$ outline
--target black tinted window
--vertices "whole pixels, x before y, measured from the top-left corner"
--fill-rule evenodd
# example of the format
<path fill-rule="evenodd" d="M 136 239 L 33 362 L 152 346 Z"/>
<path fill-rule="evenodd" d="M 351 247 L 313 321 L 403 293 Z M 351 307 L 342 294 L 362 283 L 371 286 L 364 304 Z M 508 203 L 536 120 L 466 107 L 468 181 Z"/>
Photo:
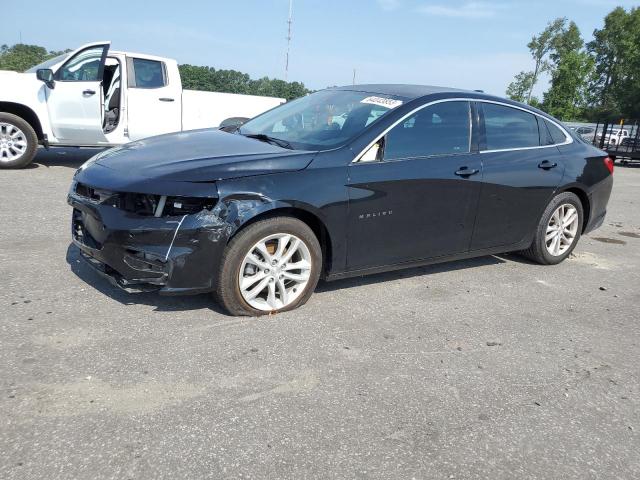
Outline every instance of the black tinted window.
<path fill-rule="evenodd" d="M 468 153 L 470 145 L 470 107 L 468 102 L 444 102 L 424 108 L 395 127 L 387 135 L 385 141 L 384 158 L 388 159 L 427 156 L 434 155 Z"/>
<path fill-rule="evenodd" d="M 135 75 L 135 83 L 134 87 L 143 88 L 158 88 L 166 85 L 164 72 L 164 68 L 162 62 L 150 60 L 134 58 L 133 63 Z"/>
<path fill-rule="evenodd" d="M 545 120 L 546 125 L 553 140 L 553 143 L 556 144 L 564 143 L 566 141 L 566 137 L 564 133 L 557 126 L 550 122 Z"/>
<path fill-rule="evenodd" d="M 540 145 L 537 121 L 534 115 L 518 109 L 495 104 L 483 103 L 486 137 L 486 150 L 494 150 L 514 148 L 534 147 Z"/>

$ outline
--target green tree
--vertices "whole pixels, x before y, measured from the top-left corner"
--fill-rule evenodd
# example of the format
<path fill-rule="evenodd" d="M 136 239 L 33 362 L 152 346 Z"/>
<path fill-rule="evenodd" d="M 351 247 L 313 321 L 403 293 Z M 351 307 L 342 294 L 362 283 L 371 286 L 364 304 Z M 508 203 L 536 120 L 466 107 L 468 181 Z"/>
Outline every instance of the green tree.
<path fill-rule="evenodd" d="M 588 50 L 593 55 L 595 66 L 590 84 L 591 102 L 598 111 L 609 116 L 640 116 L 640 8 L 632 8 L 628 13 L 623 7 L 617 7 L 606 16 L 603 28 L 594 31 L 594 40 L 588 44 Z"/>
<path fill-rule="evenodd" d="M 558 18 L 548 24 L 546 28 L 538 35 L 533 37 L 527 46 L 531 53 L 535 63 L 530 87 L 527 96 L 527 102 L 529 103 L 531 99 L 533 89 L 539 78 L 540 74 L 548 70 L 550 66 L 547 57 L 554 47 L 558 35 L 564 30 L 567 20 L 566 18 Z"/>
<path fill-rule="evenodd" d="M 593 61 L 587 52 L 583 50 L 584 42 L 577 26 L 574 22 L 570 22 L 568 27 L 556 35 L 553 41 L 553 49 L 549 55 L 550 60 L 549 69 L 551 76 L 550 89 L 544 94 L 542 108 L 552 115 L 564 120 L 574 120 L 579 119 L 586 104 L 586 87 L 589 75 L 593 67 Z"/>
<path fill-rule="evenodd" d="M 506 95 L 511 99 L 515 101 L 522 102 L 530 101 L 529 94 L 532 88 L 534 81 L 534 73 L 522 71 L 514 77 L 514 81 L 509 84 L 506 91 Z"/>
<path fill-rule="evenodd" d="M 0 70 L 9 70 L 22 72 L 48 59 L 69 51 L 65 50 L 64 52 L 48 51 L 43 47 L 35 45 L 20 44 L 16 44 L 12 46 L 4 45 L 0 46 Z"/>
<path fill-rule="evenodd" d="M 282 80 L 265 77 L 254 80 L 247 74 L 233 70 L 217 70 L 212 67 L 185 65 L 180 65 L 179 67 L 184 88 L 211 91 L 277 97 L 289 100 L 305 95 L 309 92 L 301 82 L 286 82 Z"/>
<path fill-rule="evenodd" d="M 538 81 L 541 74 L 548 71 L 551 66 L 549 59 L 549 55 L 553 50 L 557 42 L 557 38 L 565 29 L 567 18 L 558 18 L 547 24 L 546 28 L 539 34 L 532 37 L 532 40 L 527 44 L 534 62 L 534 69 L 531 71 L 523 71 L 516 75 L 513 82 L 508 87 L 506 93 L 509 98 L 526 103 L 531 104 L 533 100 L 532 96 L 533 90 Z"/>

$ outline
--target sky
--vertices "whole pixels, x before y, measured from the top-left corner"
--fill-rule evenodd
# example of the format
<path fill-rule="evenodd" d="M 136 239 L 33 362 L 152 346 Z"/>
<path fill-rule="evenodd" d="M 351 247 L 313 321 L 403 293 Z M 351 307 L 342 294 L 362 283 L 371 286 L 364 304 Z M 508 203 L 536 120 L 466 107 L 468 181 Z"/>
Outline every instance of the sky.
<path fill-rule="evenodd" d="M 547 23 L 557 17 L 566 17 L 576 22 L 586 40 L 591 40 L 594 29 L 602 27 L 604 16 L 616 6 L 640 6 L 640 0 L 539 0 L 521 1 L 485 0 L 293 0 L 292 36 L 288 79 L 302 82 L 311 90 L 352 83 L 355 68 L 357 83 L 412 83 L 481 90 L 503 96 L 507 85 L 519 71 L 532 69 L 532 61 L 526 45 L 533 35 L 543 30 Z M 174 58 L 179 62 L 238 70 L 257 78 L 265 76 L 284 78 L 284 72 L 289 0 L 195 1 L 188 0 L 120 1 L 91 2 L 70 0 L 50 1 L 21 0 L 4 4 L 2 15 L 6 20 L 0 31 L 0 44 L 28 43 L 44 46 L 51 50 L 72 49 L 92 41 L 111 40 L 113 49 L 145 53 Z M 534 92 L 540 96 L 547 83 L 544 79 Z"/>

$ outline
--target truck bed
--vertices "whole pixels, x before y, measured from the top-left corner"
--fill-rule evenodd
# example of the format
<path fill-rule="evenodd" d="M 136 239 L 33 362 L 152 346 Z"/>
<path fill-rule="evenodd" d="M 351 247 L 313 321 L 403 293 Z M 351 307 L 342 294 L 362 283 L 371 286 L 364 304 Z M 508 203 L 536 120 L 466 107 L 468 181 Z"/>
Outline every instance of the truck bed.
<path fill-rule="evenodd" d="M 275 107 L 285 102 L 285 99 L 280 98 L 204 91 L 188 90 L 183 90 L 182 97 L 182 108 L 183 130 L 217 127 L 224 120 L 231 117 L 242 117 L 251 118 L 267 110 Z"/>

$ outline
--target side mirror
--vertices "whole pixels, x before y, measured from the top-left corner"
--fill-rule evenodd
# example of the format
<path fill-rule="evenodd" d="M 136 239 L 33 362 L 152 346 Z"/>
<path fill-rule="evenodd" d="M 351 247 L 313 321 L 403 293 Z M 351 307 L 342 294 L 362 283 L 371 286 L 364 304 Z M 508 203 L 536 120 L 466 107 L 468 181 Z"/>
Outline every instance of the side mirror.
<path fill-rule="evenodd" d="M 219 126 L 219 129 L 228 132 L 233 132 L 237 130 L 245 123 L 250 119 L 243 117 L 232 117 L 222 121 Z"/>
<path fill-rule="evenodd" d="M 53 89 L 55 85 L 53 70 L 49 69 L 38 69 L 36 73 L 37 79 L 43 82 L 51 89 Z"/>

